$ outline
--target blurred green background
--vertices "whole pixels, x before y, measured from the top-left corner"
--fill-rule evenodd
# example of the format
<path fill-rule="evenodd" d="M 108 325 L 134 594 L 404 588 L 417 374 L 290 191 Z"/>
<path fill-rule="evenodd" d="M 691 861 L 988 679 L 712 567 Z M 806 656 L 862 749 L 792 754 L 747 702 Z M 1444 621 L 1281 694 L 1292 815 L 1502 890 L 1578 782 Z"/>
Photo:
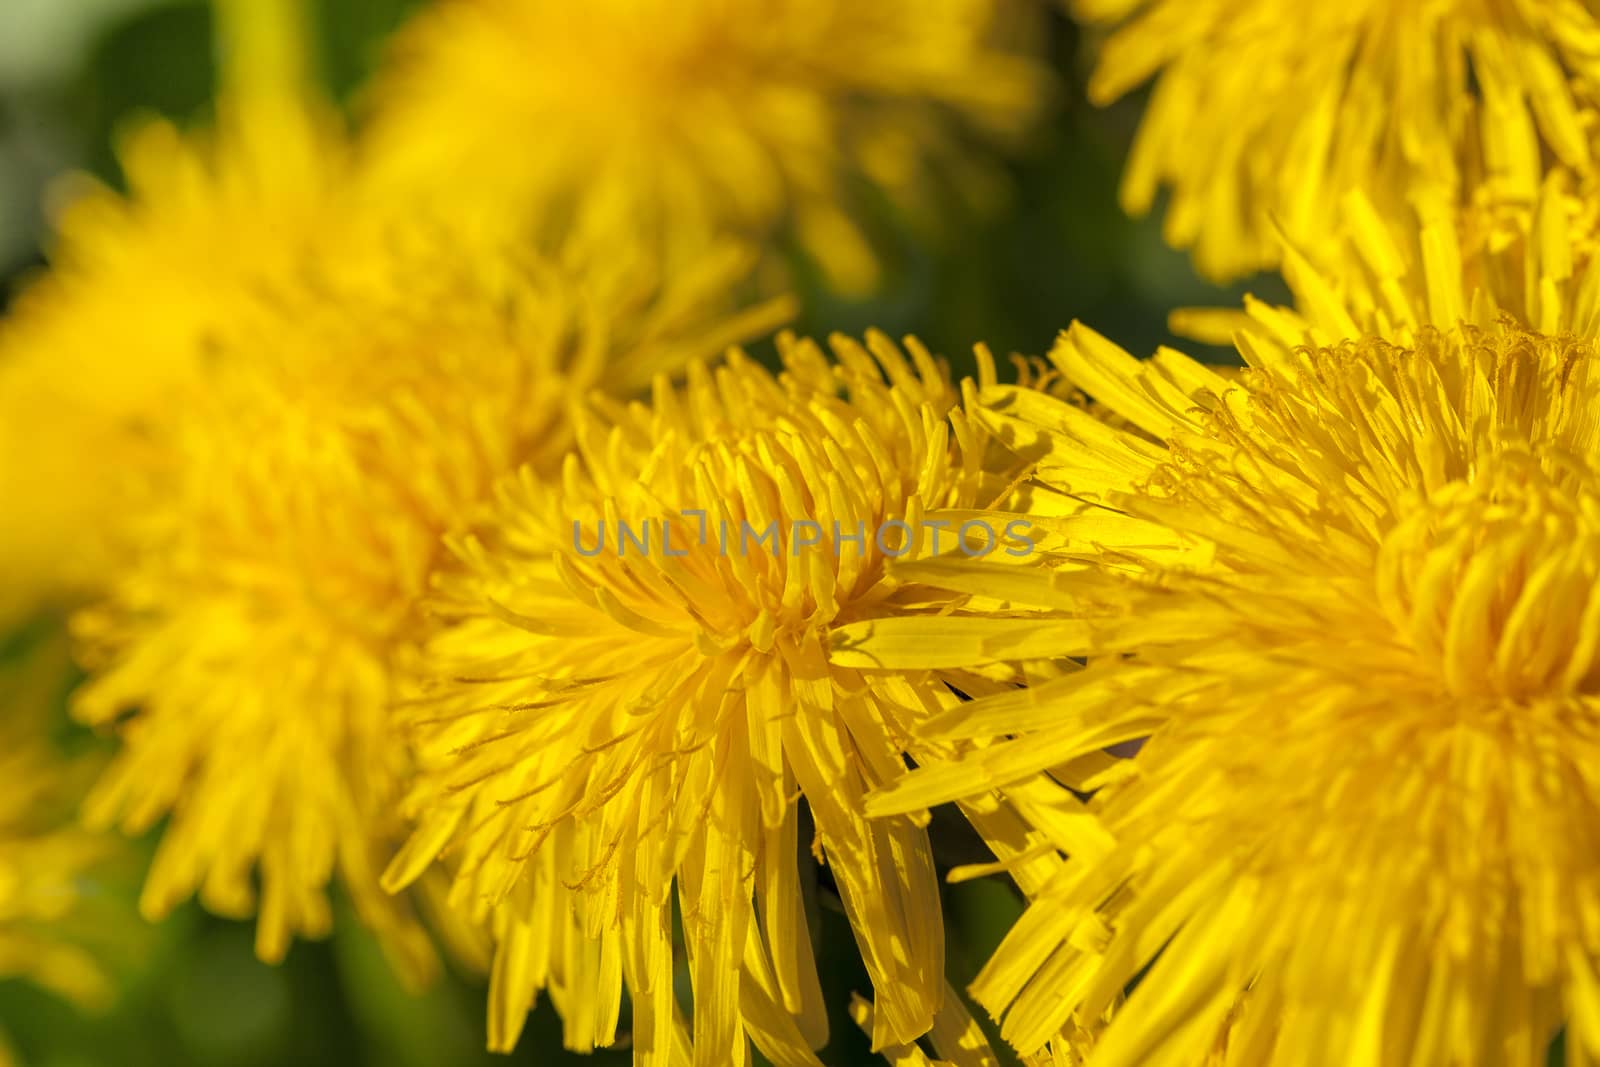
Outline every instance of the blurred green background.
<path fill-rule="evenodd" d="M 919 236 L 884 208 L 869 221 L 889 260 L 888 284 L 870 301 L 844 300 L 824 290 L 817 272 L 795 258 L 805 332 L 912 331 L 964 368 L 973 342 L 988 341 L 997 352 L 1045 353 L 1058 330 L 1080 317 L 1138 354 L 1175 341 L 1165 327 L 1167 311 L 1186 304 L 1236 304 L 1244 288 L 1224 292 L 1199 280 L 1183 255 L 1163 246 L 1155 220 L 1127 220 L 1116 206 L 1116 182 L 1142 99 L 1097 111 L 1082 101 L 1086 58 L 1075 27 L 1053 14 L 1044 44 L 1062 75 L 1063 93 L 1028 149 L 1008 162 L 1009 201 L 988 215 L 954 205 L 939 240 Z M 128 936 L 111 956 L 124 990 L 110 1012 L 92 1019 L 20 982 L 0 982 L 0 1020 L 26 1063 L 42 1067 L 174 1065 L 382 1064 L 395 1067 L 508 1062 L 484 1053 L 482 982 L 457 974 L 418 1000 L 397 987 L 370 937 L 348 920 L 328 944 L 297 943 L 283 967 L 265 967 L 252 956 L 252 926 L 213 919 L 191 904 L 162 926 Z M 117 184 L 114 133 L 131 114 L 153 110 L 184 122 L 205 120 L 215 82 L 210 9 L 200 0 L 0 0 L 0 302 L 44 263 L 49 189 L 53 178 L 76 167 Z M 373 68 L 385 38 L 415 0 L 325 0 L 315 5 L 321 75 L 347 104 Z M 846 923 L 825 883 L 816 891 L 822 977 L 838 1011 L 825 1062 L 836 1065 L 878 1063 L 844 1013 L 850 990 L 869 991 Z M 1020 910 L 1012 889 L 999 881 L 947 887 L 950 978 L 960 986 L 970 979 Z M 558 1022 L 542 1005 L 511 1063 L 628 1063 L 626 1050 L 578 1058 L 559 1053 Z M 973 845 L 952 822 L 938 824 L 939 850 L 950 863 L 971 861 Z M 105 891 L 107 908 L 131 912 L 137 871 L 125 886 Z M 1257 295 L 1283 299 L 1277 279 L 1257 279 Z M 1212 349 L 1205 357 L 1231 363 L 1232 352 Z"/>

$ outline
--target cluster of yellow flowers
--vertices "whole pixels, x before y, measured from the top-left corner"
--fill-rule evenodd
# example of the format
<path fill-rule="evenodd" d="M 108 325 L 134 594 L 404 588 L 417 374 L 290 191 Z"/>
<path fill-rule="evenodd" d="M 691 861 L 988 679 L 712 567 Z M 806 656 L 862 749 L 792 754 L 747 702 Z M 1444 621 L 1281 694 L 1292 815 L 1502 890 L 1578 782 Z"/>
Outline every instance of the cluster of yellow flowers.
<path fill-rule="evenodd" d="M 825 868 L 873 987 L 848 1010 L 893 1064 L 1002 1062 L 947 976 L 930 808 L 951 803 L 994 855 L 950 875 L 1009 877 L 1030 905 L 969 990 L 1025 1062 L 1096 1067 L 1542 1067 L 1558 1038 L 1572 1067 L 1600 1061 L 1600 356 L 1600 4 L 1592 0 L 1360 0 L 1324 8 L 1274 0 L 1072 0 L 1086 29 L 1113 22 L 1088 92 L 1104 103 L 1159 74 L 1126 172 L 1125 207 L 1140 212 L 1168 184 L 1167 236 L 1212 277 L 1281 268 L 1294 304 L 1175 310 L 1175 331 L 1237 346 L 1242 372 L 1164 349 L 1141 361 L 1077 322 L 1008 384 L 983 346 L 968 380 L 914 339 L 777 336 L 774 370 L 741 350 L 794 316 L 772 238 L 789 234 L 845 290 L 871 287 L 878 265 L 851 198 L 869 186 L 914 218 L 938 215 L 932 174 L 981 175 L 972 147 L 1022 139 L 1054 90 L 1036 35 L 1044 0 L 437 0 L 399 34 L 352 127 L 310 87 L 294 0 L 218 0 L 228 76 L 208 132 L 144 124 L 123 145 L 129 192 L 82 188 L 58 220 L 52 262 L 0 327 L 0 616 L 67 610 L 83 681 L 72 713 L 118 740 L 72 827 L 40 820 L 54 768 L 39 717 L 9 691 L 0 738 L 0 967 L 86 997 L 106 992 L 92 959 L 52 934 L 113 829 L 163 828 L 140 908 L 153 919 L 192 896 L 222 916 L 255 917 L 262 960 L 331 929 L 336 882 L 410 982 L 429 979 L 441 944 L 489 969 L 488 1044 L 509 1052 L 543 992 L 576 1051 L 630 1041 L 638 1064 L 823 1063 L 833 991 L 820 982 L 806 900 Z"/>

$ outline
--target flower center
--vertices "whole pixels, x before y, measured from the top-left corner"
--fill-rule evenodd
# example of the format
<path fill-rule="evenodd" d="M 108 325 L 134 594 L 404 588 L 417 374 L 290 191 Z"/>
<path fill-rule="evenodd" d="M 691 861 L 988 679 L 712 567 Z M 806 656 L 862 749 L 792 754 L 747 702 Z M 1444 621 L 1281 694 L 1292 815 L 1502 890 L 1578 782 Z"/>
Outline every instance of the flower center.
<path fill-rule="evenodd" d="M 1530 452 L 1499 454 L 1485 471 L 1440 488 L 1384 538 L 1379 555 L 1376 589 L 1385 615 L 1424 660 L 1432 663 L 1451 695 L 1481 695 L 1487 690 L 1505 698 L 1524 700 L 1600 693 L 1600 484 L 1587 469 L 1553 477 Z"/>

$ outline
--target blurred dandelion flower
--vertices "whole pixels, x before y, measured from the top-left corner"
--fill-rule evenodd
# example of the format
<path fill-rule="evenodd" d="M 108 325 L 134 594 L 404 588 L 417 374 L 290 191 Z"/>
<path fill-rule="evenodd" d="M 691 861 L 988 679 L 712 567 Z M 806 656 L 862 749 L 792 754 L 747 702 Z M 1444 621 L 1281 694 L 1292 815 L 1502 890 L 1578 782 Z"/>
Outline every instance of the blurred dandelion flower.
<path fill-rule="evenodd" d="M 347 147 L 338 124 L 288 70 L 274 83 L 267 72 L 280 62 L 253 58 L 276 37 L 254 31 L 245 36 L 258 45 L 237 57 L 251 76 L 234 79 L 218 102 L 214 129 L 185 136 L 166 120 L 141 120 L 122 139 L 120 159 L 128 191 L 122 194 L 78 175 L 61 188 L 49 271 L 22 291 L 0 329 L 0 492 L 7 503 L 6 521 L 0 528 L 0 621 L 47 601 L 78 598 L 102 585 L 118 563 L 111 527 L 126 503 L 122 490 L 127 472 L 148 469 L 163 461 L 162 427 L 203 363 L 210 339 L 249 305 L 258 287 L 302 270 L 316 241 L 338 242 L 354 212 Z M 259 19 L 272 5 L 263 1 L 250 8 Z"/>
<path fill-rule="evenodd" d="M 1193 250 L 1197 267 L 1208 276 L 1223 280 L 1276 264 L 1279 251 L 1270 220 L 1276 220 L 1295 242 L 1320 242 L 1335 233 L 1339 199 L 1352 188 L 1401 197 L 1420 187 L 1437 186 L 1467 197 L 1479 190 L 1497 201 L 1530 204 L 1551 161 L 1588 174 L 1593 168 L 1592 130 L 1600 76 L 1600 26 L 1592 0 L 1408 3 L 1379 0 L 1309 5 L 1263 0 L 1068 0 L 1085 22 L 1117 24 L 1102 47 L 1088 93 L 1096 103 L 1109 103 L 1154 76 L 1158 77 L 1127 167 L 1122 192 L 1123 206 L 1135 215 L 1149 211 L 1162 184 L 1172 188 L 1164 229 L 1170 244 Z"/>
<path fill-rule="evenodd" d="M 1421 332 L 1404 348 L 1374 338 L 1325 348 L 1252 348 L 1237 386 L 1171 350 L 1144 364 L 1076 324 L 1053 353 L 1060 370 L 1129 425 L 1116 429 L 1073 406 L 1013 388 L 988 391 L 987 424 L 1036 462 L 1037 492 L 1061 494 L 1066 550 L 1012 571 L 958 558 L 911 565 L 901 578 L 1008 596 L 1020 610 L 1049 613 L 1056 654 L 1087 657 L 1087 668 L 1012 699 L 974 701 L 935 732 L 948 738 L 1010 729 L 1017 739 L 918 770 L 868 802 L 883 817 L 1006 783 L 1123 741 L 1149 738 L 1136 755 L 1066 779 L 1086 790 L 1115 843 L 1079 851 L 1013 930 L 973 987 L 1017 1048 L 1034 1051 L 1065 1027 L 1100 1020 L 1138 979 L 1088 1059 L 1096 1067 L 1275 1063 L 1540 1065 L 1563 1023 L 1569 1064 L 1600 1056 L 1600 928 L 1591 904 L 1600 888 L 1600 750 L 1600 365 L 1588 344 L 1509 326 Z"/>
<path fill-rule="evenodd" d="M 172 461 L 139 496 L 135 561 L 116 581 L 108 599 L 75 620 L 94 676 L 76 697 L 76 712 L 88 724 L 117 727 L 123 747 L 85 806 L 89 820 L 140 832 L 170 814 L 140 905 L 156 918 L 197 889 L 205 906 L 228 917 L 259 914 L 257 952 L 268 962 L 281 959 L 294 935 L 324 935 L 332 920 L 324 887 L 337 875 L 363 916 L 384 937 L 405 976 L 425 978 L 432 954 L 407 912 L 377 885 L 398 822 L 398 791 L 410 764 L 407 746 L 390 727 L 391 675 L 403 653 L 444 530 L 471 517 L 495 476 L 525 463 L 550 470 L 568 440 L 565 405 L 600 385 L 624 390 L 775 324 L 789 313 L 783 300 L 731 314 L 723 306 L 747 256 L 731 252 L 660 283 L 652 268 L 612 253 L 584 265 L 453 259 L 427 236 L 393 234 L 385 261 L 368 250 L 271 291 L 211 346 L 205 383 L 171 419 Z"/>
<path fill-rule="evenodd" d="M 584 419 L 559 484 L 524 477 L 503 484 L 497 519 L 455 546 L 463 566 L 442 576 L 437 608 L 447 623 L 429 649 L 430 688 L 417 703 L 423 770 L 410 802 L 419 824 L 386 880 L 402 886 L 443 851 L 455 865 L 454 903 L 492 923 L 498 945 L 490 995 L 490 1047 L 511 1050 L 538 990 L 549 986 L 575 1049 L 613 1043 L 624 984 L 631 995 L 636 1062 L 665 1063 L 683 1043 L 673 979 L 673 888 L 676 883 L 693 994 L 693 1063 L 718 1066 L 748 1062 L 746 1032 L 775 1064 L 814 1064 L 828 1031 L 804 904 L 801 797 L 816 828 L 812 850 L 833 875 L 876 993 L 872 1038 L 879 1049 L 911 1042 L 930 1029 L 945 994 L 939 887 L 923 818 L 864 819 L 863 795 L 903 772 L 907 753 L 921 760 L 946 752 L 918 740 L 918 724 L 970 695 L 996 692 L 1022 676 L 1013 669 L 873 672 L 829 663 L 826 631 L 845 620 L 954 612 L 953 600 L 887 579 L 889 556 L 925 550 L 943 522 L 952 548 L 955 517 L 1001 498 L 1010 479 L 985 467 L 997 454 L 970 420 L 944 368 L 913 340 L 904 352 L 878 333 L 865 343 L 834 337 L 835 366 L 812 341 L 780 338 L 784 372 L 775 378 L 736 350 L 716 369 L 695 366 L 683 391 L 658 381 L 651 406 L 601 407 Z M 967 814 L 1021 881 L 1041 881 L 1056 859 L 1011 809 L 978 797 Z M 1035 820 L 1070 835 L 1073 814 L 1063 809 L 1059 828 L 1041 813 Z"/>
<path fill-rule="evenodd" d="M 937 169 L 965 183 L 992 177 L 963 139 L 965 129 L 1006 143 L 1018 139 L 1036 110 L 1049 76 L 1027 49 L 1029 9 L 988 0 L 781 0 L 754 4 L 738 0 L 446 0 L 421 14 L 401 34 L 372 94 L 374 168 L 386 187 L 451 197 L 452 217 L 496 234 L 576 221 L 576 229 L 692 255 L 706 236 L 740 232 L 764 238 L 786 219 L 840 288 L 869 289 L 878 276 L 875 256 L 856 219 L 865 203 L 858 186 L 870 182 L 909 213 L 928 221 L 938 200 L 928 175 Z"/>

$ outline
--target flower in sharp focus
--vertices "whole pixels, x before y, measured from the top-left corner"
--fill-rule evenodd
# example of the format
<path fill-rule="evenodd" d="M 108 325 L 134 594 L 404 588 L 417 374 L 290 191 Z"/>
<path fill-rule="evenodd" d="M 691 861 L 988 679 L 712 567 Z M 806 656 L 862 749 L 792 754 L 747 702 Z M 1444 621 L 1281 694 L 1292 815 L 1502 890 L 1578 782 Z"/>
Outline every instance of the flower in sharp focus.
<path fill-rule="evenodd" d="M 669 256 L 695 250 L 708 234 L 744 233 L 763 238 L 787 220 L 839 286 L 861 291 L 876 283 L 877 261 L 858 224 L 863 179 L 923 222 L 936 216 L 929 164 L 958 179 L 993 179 L 967 145 L 969 130 L 999 141 L 1016 141 L 1036 110 L 1049 76 L 1027 49 L 1029 10 L 990 0 L 878 0 L 784 0 L 755 4 L 734 0 L 444 0 L 403 29 L 371 96 L 375 170 L 400 189 L 447 190 L 455 218 L 495 233 L 567 224 L 665 248 Z"/>
<path fill-rule="evenodd" d="M 197 889 L 203 905 L 226 916 L 259 915 L 257 954 L 275 962 L 296 935 L 323 935 L 332 921 L 325 887 L 337 877 L 409 977 L 424 978 L 433 958 L 406 905 L 380 890 L 377 880 L 401 825 L 397 807 L 410 749 L 391 727 L 392 680 L 417 620 L 416 605 L 447 529 L 470 521 L 496 476 L 525 464 L 548 471 L 569 440 L 566 405 L 597 387 L 636 388 L 657 374 L 774 326 L 789 313 L 783 300 L 733 314 L 723 306 L 747 259 L 742 253 L 713 257 L 662 282 L 652 266 L 613 253 L 564 264 L 458 256 L 434 246 L 431 234 L 392 233 L 381 246 L 343 248 L 344 258 L 269 291 L 214 341 L 204 382 L 170 418 L 172 461 L 137 495 L 131 563 L 101 603 L 80 613 L 75 626 L 93 677 L 75 698 L 80 719 L 118 732 L 122 748 L 85 805 L 89 820 L 139 832 L 170 815 L 140 905 L 158 918 Z"/>
<path fill-rule="evenodd" d="M 1122 202 L 1134 214 L 1149 210 L 1161 185 L 1172 188 L 1164 229 L 1170 244 L 1192 249 L 1200 271 L 1213 278 L 1231 278 L 1278 263 L 1273 219 L 1297 242 L 1321 242 L 1335 233 L 1339 198 L 1358 187 L 1402 197 L 1420 187 L 1441 186 L 1466 198 L 1480 191 L 1494 200 L 1530 204 L 1551 161 L 1589 174 L 1594 163 L 1591 139 L 1600 73 L 1594 42 L 1600 30 L 1592 0 L 1562 2 L 1463 0 L 1427 3 L 1374 0 L 1310 6 L 1273 0 L 1068 0 L 1082 20 L 1116 24 L 1102 46 L 1088 93 L 1094 101 L 1108 104 L 1154 76 L 1156 82 L 1123 179 Z"/>
<path fill-rule="evenodd" d="M 864 819 L 864 793 L 945 749 L 920 742 L 918 724 L 972 695 L 998 691 L 1022 676 L 1013 669 L 875 672 L 830 663 L 827 631 L 842 620 L 954 612 L 954 600 L 888 579 L 889 555 L 924 550 L 943 524 L 949 549 L 964 509 L 987 507 L 1008 490 L 1009 478 L 984 466 L 996 453 L 970 420 L 944 368 L 913 340 L 902 350 L 875 333 L 865 343 L 834 337 L 835 365 L 812 342 L 780 337 L 784 372 L 775 377 L 736 351 L 714 369 L 696 366 L 684 390 L 658 382 L 650 406 L 604 407 L 585 418 L 559 483 L 525 478 L 505 482 L 496 518 L 456 546 L 462 566 L 443 574 L 435 605 L 445 624 L 428 650 L 429 686 L 415 703 L 423 767 L 410 803 L 419 825 L 389 875 L 400 886 L 443 851 L 457 872 L 453 902 L 491 924 L 499 945 L 490 994 L 490 1046 L 512 1049 L 537 991 L 549 985 L 574 1049 L 613 1043 L 624 985 L 631 996 L 636 1062 L 664 1063 L 683 1036 L 673 986 L 673 889 L 675 883 L 693 993 L 693 1063 L 746 1063 L 748 1034 L 775 1064 L 814 1064 L 828 1031 L 803 902 L 802 826 L 815 824 L 812 852 L 831 871 L 875 989 L 874 1045 L 908 1044 L 933 1025 L 945 993 L 939 884 L 923 818 Z M 1051 863 L 1013 808 L 976 798 L 967 815 L 1021 881 L 1042 879 Z M 974 548 L 1004 539 L 968 530 Z"/>
<path fill-rule="evenodd" d="M 1067 547 L 1005 573 L 980 561 L 946 560 L 908 566 L 903 579 L 985 591 L 1054 616 L 1057 654 L 1085 657 L 1086 668 L 1014 698 L 973 701 L 941 736 L 1010 731 L 1016 739 L 915 771 L 868 804 L 884 816 L 1006 783 L 1123 741 L 1147 739 L 1135 755 L 1065 779 L 1085 791 L 1114 842 L 1078 852 L 1015 927 L 973 987 L 1019 1049 L 1035 1050 L 1064 1028 L 1101 1021 L 1131 986 L 1086 1060 L 1092 1067 L 1461 1063 L 1537 1067 L 1564 1024 L 1568 1064 L 1600 1056 L 1600 838 L 1600 366 L 1589 344 L 1510 326 L 1420 332 L 1406 347 L 1371 339 L 1320 348 L 1253 348 L 1237 385 L 1172 351 L 1143 364 L 1080 325 L 1064 336 L 1053 357 L 1069 379 L 1129 423 L 1122 430 L 1037 393 L 996 388 L 985 395 L 987 424 L 1035 462 L 1035 491 L 1063 501 L 1055 530 Z"/>

